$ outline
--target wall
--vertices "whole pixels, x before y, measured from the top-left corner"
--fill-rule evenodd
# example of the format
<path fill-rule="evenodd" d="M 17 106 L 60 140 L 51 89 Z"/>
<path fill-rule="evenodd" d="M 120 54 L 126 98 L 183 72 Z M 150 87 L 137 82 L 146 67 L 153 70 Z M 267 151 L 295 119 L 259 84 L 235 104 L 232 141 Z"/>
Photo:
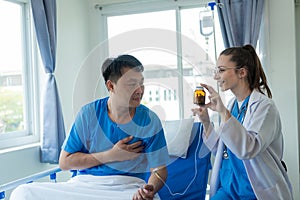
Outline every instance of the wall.
<path fill-rule="evenodd" d="M 63 109 L 66 131 L 68 133 L 71 123 L 73 122 L 76 111 L 73 110 L 73 94 L 75 89 L 74 86 L 76 82 L 77 77 L 82 64 L 88 55 L 90 50 L 88 49 L 89 43 L 89 32 L 90 34 L 89 26 L 88 1 L 76 0 L 57 0 L 57 19 L 58 17 L 57 24 L 58 35 L 57 48 L 57 61 L 56 76 Z M 88 80 L 90 77 L 84 77 Z M 83 97 L 85 94 L 82 94 Z"/>
<path fill-rule="evenodd" d="M 297 2 L 299 2 L 296 6 L 295 13 L 296 18 L 295 16 L 296 22 L 295 20 L 296 34 L 296 59 L 297 57 L 296 64 L 296 77 L 298 77 L 297 80 L 297 94 L 298 103 L 299 101 L 300 89 L 300 55 L 299 57 L 300 51 L 300 14 L 300 1 Z M 299 146 L 300 140 L 299 134 L 300 126 L 300 114 L 300 106 L 298 106 L 297 112 L 298 110 L 298 124 L 297 122 L 298 128 L 298 149 L 300 149 L 300 144 Z M 298 151 L 298 159 L 300 159 L 299 150 Z M 299 195 L 299 191 L 298 194 L 297 198 L 300 199 Z M 298 192 L 299 190 L 299 184 L 298 186 Z M 299 176 L 298 179 L 299 181 Z"/>
<path fill-rule="evenodd" d="M 268 0 L 269 12 L 269 26 L 270 30 L 269 35 L 269 46 L 270 50 L 268 53 L 270 57 L 270 66 L 272 70 L 270 70 L 268 75 L 273 94 L 273 98 L 278 107 L 281 117 L 285 142 L 285 146 L 284 159 L 287 163 L 289 176 L 293 186 L 295 199 L 300 199 L 299 194 L 299 166 L 298 117 L 297 111 L 298 107 L 297 100 L 296 51 L 295 17 L 295 13 L 294 0 L 288 0 L 284 1 L 280 0 Z"/>
<path fill-rule="evenodd" d="M 3 184 L 23 177 L 28 176 L 39 171 L 42 171 L 56 166 L 45 164 L 41 164 L 39 161 L 39 148 L 37 145 L 36 147 L 28 148 L 22 149 L 24 150 L 19 150 L 6 153 L 0 154 L 1 165 L 0 166 L 0 184 Z M 5 191 L 7 192 L 6 196 L 8 196 L 10 192 L 11 191 Z"/>
<path fill-rule="evenodd" d="M 295 16 L 296 22 L 295 20 L 296 34 L 296 55 L 297 61 L 296 59 L 297 66 L 297 70 L 296 68 L 297 74 L 296 72 L 297 76 L 298 77 L 300 77 L 300 55 L 299 57 L 300 49 L 300 36 L 299 38 L 300 33 L 300 1 L 298 1 L 299 3 L 296 4 L 295 14 L 296 18 Z M 297 93 L 300 94 L 300 79 L 298 78 L 297 80 Z M 299 118 L 300 110 L 300 106 L 298 106 L 298 120 Z M 298 131 L 300 128 L 300 123 L 298 123 Z M 300 136 L 298 140 L 300 143 Z M 299 100 L 299 94 L 298 96 L 298 102 Z M 299 157 L 300 159 L 300 154 Z M 300 150 L 300 147 L 299 148 Z"/>

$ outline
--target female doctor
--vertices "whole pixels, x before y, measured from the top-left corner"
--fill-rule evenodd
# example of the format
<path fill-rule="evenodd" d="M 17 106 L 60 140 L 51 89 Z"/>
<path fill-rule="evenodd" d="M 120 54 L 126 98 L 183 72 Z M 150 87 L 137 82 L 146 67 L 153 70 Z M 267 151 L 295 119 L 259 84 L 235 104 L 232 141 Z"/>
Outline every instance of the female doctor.
<path fill-rule="evenodd" d="M 215 159 L 210 182 L 210 200 L 227 200 L 243 199 L 252 200 L 256 199 L 263 200 L 293 200 L 292 188 L 285 169 L 281 162 L 283 151 L 283 138 L 281 126 L 280 116 L 274 103 L 271 99 L 272 95 L 267 83 L 266 77 L 258 57 L 254 48 L 250 45 L 246 45 L 242 47 L 236 47 L 225 49 L 220 55 L 218 59 L 214 77 L 222 91 L 231 90 L 234 96 L 226 109 L 218 93 L 210 86 L 205 84 L 201 84 L 210 94 L 209 98 L 210 102 L 205 105 L 198 108 L 192 109 L 193 113 L 198 115 L 204 127 L 203 139 L 208 148 L 215 154 Z M 207 108 L 219 113 L 221 120 L 221 124 L 219 130 L 214 130 L 209 118 Z"/>

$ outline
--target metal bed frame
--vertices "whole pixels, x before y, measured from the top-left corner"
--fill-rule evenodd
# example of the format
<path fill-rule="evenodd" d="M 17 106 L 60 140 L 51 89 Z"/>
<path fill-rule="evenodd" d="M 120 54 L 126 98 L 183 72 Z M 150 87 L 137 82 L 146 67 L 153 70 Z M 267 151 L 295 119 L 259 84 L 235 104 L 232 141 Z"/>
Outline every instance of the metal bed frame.
<path fill-rule="evenodd" d="M 7 183 L 0 185 L 0 200 L 4 200 L 6 196 L 5 193 L 7 191 L 13 189 L 22 184 L 30 183 L 36 180 L 49 176 L 51 182 L 56 182 L 56 173 L 63 171 L 58 167 L 54 167 L 54 168 L 37 173 L 20 179 Z"/>

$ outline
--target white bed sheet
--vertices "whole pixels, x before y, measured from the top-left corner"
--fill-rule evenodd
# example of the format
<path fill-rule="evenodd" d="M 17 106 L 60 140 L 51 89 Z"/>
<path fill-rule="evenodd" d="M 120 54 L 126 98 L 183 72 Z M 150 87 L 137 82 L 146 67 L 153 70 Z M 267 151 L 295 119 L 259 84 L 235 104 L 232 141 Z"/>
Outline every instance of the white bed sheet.
<path fill-rule="evenodd" d="M 55 183 L 47 182 L 38 182 L 21 185 L 14 190 L 10 196 L 10 200 L 76 200 L 84 200 L 82 199 L 91 200 L 131 200 L 135 192 L 141 187 L 145 184 L 144 180 L 135 177 L 127 176 L 101 176 L 83 175 L 79 175 L 72 178 L 66 182 Z M 154 200 L 159 200 L 158 194 Z"/>

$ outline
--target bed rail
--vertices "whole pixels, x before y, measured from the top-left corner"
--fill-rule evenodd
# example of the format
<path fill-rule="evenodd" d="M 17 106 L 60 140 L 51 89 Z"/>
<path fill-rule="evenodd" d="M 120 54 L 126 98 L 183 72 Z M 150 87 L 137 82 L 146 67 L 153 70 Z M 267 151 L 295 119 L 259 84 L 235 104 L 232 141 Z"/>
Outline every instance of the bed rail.
<path fill-rule="evenodd" d="M 62 170 L 58 167 L 57 167 L 37 173 L 20 179 L 7 183 L 0 185 L 0 200 L 6 199 L 5 198 L 5 191 L 7 191 L 13 189 L 22 184 L 30 183 L 38 179 L 48 176 L 52 182 L 56 182 L 56 173 L 61 171 Z"/>

